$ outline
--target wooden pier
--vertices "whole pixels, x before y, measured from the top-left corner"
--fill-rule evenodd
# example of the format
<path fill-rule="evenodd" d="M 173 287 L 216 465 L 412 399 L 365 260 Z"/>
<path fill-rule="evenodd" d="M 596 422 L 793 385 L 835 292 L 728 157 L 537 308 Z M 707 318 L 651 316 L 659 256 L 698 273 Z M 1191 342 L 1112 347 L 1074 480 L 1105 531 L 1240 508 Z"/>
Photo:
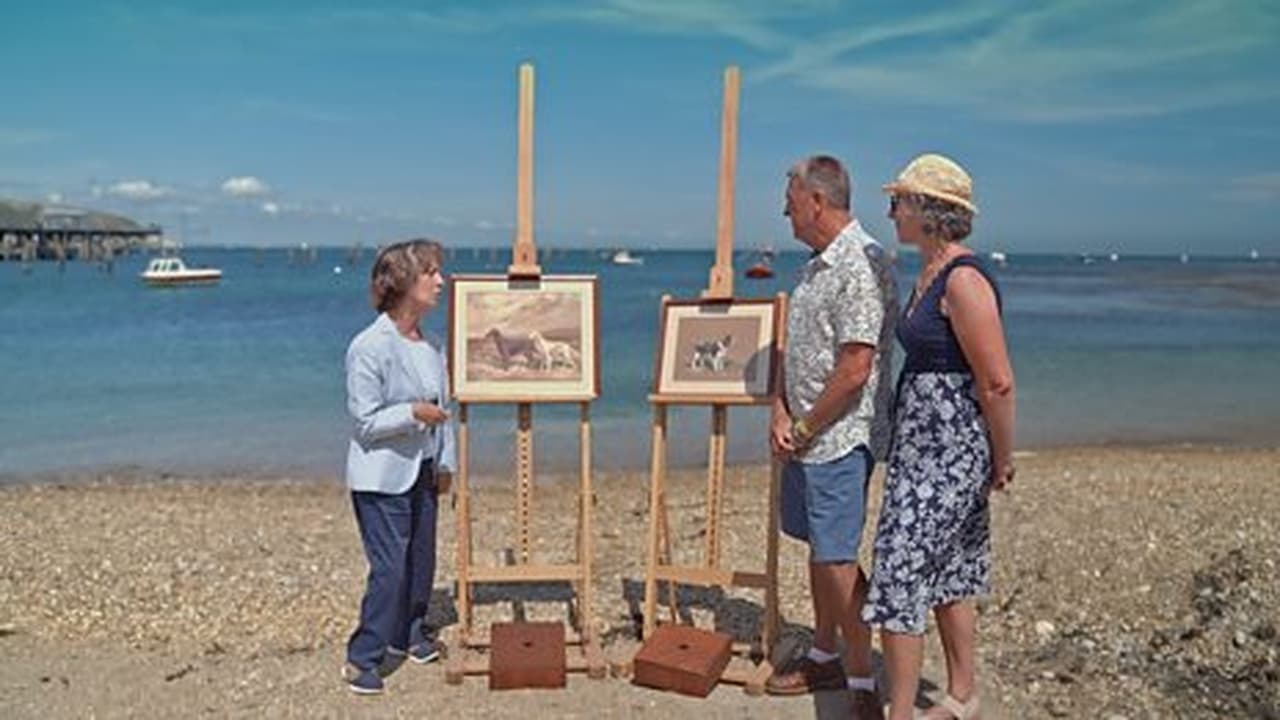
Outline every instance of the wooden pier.
<path fill-rule="evenodd" d="M 160 249 L 163 242 L 163 230 L 157 225 L 143 225 L 122 216 L 63 205 L 48 205 L 0 200 L 0 262 L 32 262 L 40 260 L 102 262 L 139 250 Z"/>

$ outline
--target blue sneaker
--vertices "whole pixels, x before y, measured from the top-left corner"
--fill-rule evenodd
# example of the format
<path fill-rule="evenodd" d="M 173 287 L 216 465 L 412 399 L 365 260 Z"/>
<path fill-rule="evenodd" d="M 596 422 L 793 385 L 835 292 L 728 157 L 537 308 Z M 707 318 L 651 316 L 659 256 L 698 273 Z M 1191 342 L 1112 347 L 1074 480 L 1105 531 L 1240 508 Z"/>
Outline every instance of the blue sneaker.
<path fill-rule="evenodd" d="M 347 666 L 344 670 L 344 676 L 351 691 L 361 695 L 374 695 L 381 694 L 384 689 L 383 679 L 375 669 L 360 670 L 352 666 Z"/>
<path fill-rule="evenodd" d="M 438 660 L 442 654 L 442 645 L 437 641 L 432 639 L 428 639 L 410 647 L 407 654 L 410 660 L 418 664 L 427 664 Z"/>

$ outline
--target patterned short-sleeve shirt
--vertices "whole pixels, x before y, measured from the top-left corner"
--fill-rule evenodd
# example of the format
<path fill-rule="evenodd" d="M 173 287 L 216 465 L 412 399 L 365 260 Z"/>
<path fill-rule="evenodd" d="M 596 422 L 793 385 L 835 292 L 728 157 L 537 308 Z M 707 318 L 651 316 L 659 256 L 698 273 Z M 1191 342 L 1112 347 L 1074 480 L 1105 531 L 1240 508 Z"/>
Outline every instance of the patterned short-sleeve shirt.
<path fill-rule="evenodd" d="M 802 267 L 788 307 L 785 361 L 785 391 L 789 411 L 796 416 L 808 415 L 831 375 L 841 346 L 853 342 L 875 347 L 871 372 L 857 401 L 845 415 L 823 429 L 795 459 L 805 463 L 825 463 L 839 458 L 864 443 L 879 460 L 887 455 L 892 425 L 892 355 L 894 344 L 894 326 L 898 313 L 897 289 L 891 262 L 881 246 L 854 220 L 820 253 L 815 255 Z"/>

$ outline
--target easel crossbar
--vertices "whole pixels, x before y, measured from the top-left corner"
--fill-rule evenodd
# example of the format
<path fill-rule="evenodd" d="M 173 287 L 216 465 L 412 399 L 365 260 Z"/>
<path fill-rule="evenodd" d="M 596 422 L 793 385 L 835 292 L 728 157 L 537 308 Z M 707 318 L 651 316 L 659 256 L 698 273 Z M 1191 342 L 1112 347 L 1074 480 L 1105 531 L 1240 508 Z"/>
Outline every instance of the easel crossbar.
<path fill-rule="evenodd" d="M 580 565 L 531 565 L 515 565 L 499 567 L 471 567 L 468 579 L 470 583 L 520 583 L 566 581 L 577 581 L 584 578 L 587 569 Z"/>
<path fill-rule="evenodd" d="M 705 586 L 744 587 L 765 589 L 769 588 L 769 576 L 763 572 L 752 572 L 713 568 L 681 566 L 660 565 L 655 568 L 654 573 L 657 579 Z"/>

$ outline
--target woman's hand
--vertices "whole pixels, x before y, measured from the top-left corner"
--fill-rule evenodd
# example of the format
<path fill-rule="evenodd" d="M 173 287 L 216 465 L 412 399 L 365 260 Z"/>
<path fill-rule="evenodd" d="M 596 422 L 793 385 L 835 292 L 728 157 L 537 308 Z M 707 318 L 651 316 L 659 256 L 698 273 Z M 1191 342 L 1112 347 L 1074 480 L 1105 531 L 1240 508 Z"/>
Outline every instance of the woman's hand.
<path fill-rule="evenodd" d="M 413 417 L 420 422 L 430 425 L 434 425 L 442 423 L 449 419 L 449 414 L 437 405 L 429 402 L 418 402 L 413 404 L 412 409 Z"/>
<path fill-rule="evenodd" d="M 1009 485 L 1013 482 L 1016 473 L 1016 469 L 1011 459 L 1002 462 L 998 462 L 993 465 L 992 472 L 991 490 L 1007 490 Z"/>

